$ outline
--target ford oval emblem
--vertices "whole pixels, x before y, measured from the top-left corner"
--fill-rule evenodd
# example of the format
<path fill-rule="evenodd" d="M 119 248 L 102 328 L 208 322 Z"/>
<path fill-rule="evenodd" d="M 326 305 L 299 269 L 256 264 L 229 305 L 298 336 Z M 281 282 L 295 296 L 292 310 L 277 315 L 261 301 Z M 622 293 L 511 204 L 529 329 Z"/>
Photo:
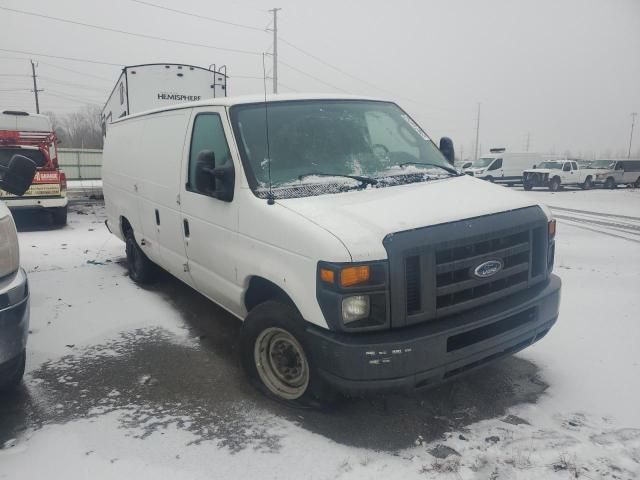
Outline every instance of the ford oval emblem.
<path fill-rule="evenodd" d="M 473 272 L 476 277 L 483 278 L 487 278 L 492 276 L 498 273 L 503 268 L 503 264 L 501 260 L 495 259 L 486 261 L 480 264 L 475 268 Z"/>

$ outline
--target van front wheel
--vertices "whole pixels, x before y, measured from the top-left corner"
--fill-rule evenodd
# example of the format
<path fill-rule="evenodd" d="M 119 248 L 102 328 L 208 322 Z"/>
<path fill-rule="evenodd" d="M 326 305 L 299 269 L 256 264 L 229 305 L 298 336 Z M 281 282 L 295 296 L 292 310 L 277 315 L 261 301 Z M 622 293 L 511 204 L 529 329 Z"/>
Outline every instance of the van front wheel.
<path fill-rule="evenodd" d="M 129 275 L 132 280 L 139 284 L 146 284 L 153 283 L 157 278 L 158 272 L 158 268 L 144 253 L 137 243 L 132 228 L 125 233 L 126 249 L 126 253 Z"/>
<path fill-rule="evenodd" d="M 318 374 L 306 343 L 302 317 L 294 307 L 279 301 L 269 300 L 255 307 L 248 315 L 243 326 L 241 341 L 241 352 L 244 369 L 254 385 L 268 396 L 293 406 L 304 407 L 321 406 L 334 398 L 334 391 L 326 386 Z"/>

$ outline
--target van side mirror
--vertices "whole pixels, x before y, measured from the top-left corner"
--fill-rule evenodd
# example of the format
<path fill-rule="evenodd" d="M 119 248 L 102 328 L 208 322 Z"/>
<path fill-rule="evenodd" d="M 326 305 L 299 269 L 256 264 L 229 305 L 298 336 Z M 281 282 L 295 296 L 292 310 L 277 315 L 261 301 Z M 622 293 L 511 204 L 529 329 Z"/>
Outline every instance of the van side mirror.
<path fill-rule="evenodd" d="M 7 166 L 0 165 L 0 188 L 14 195 L 21 196 L 28 190 L 32 183 L 37 168 L 35 163 L 30 158 L 17 154 L 12 156 Z"/>
<path fill-rule="evenodd" d="M 466 162 L 462 165 L 462 169 L 466 169 L 471 167 L 472 166 L 472 162 Z"/>
<path fill-rule="evenodd" d="M 213 151 L 209 150 L 202 150 L 198 155 L 196 160 L 195 183 L 194 187 L 197 192 L 228 202 L 233 201 L 235 178 L 235 173 L 232 163 L 228 166 L 220 167 L 215 167 L 215 155 Z"/>
<path fill-rule="evenodd" d="M 538 166 L 534 164 L 532 167 L 534 169 L 538 168 L 536 167 Z"/>
<path fill-rule="evenodd" d="M 452 166 L 454 164 L 455 154 L 453 142 L 449 137 L 442 137 L 440 140 L 439 148 L 441 152 L 445 157 Z"/>

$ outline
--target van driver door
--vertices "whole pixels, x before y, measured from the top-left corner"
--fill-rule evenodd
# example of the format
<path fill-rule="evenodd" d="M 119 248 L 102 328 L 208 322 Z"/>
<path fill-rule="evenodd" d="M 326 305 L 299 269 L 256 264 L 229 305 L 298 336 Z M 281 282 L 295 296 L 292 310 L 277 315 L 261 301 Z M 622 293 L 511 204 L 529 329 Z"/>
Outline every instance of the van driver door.
<path fill-rule="evenodd" d="M 193 109 L 185 149 L 181 183 L 181 203 L 182 223 L 181 227 L 187 254 L 188 269 L 197 289 L 215 302 L 232 311 L 236 311 L 240 290 L 236 284 L 235 246 L 238 227 L 238 202 L 218 199 L 210 188 L 205 188 L 211 181 L 210 172 L 207 179 L 199 178 L 206 174 L 198 166 L 198 161 L 207 158 L 211 163 L 210 168 L 233 167 L 233 160 L 227 139 L 231 136 L 224 107 L 205 107 L 198 109 Z"/>

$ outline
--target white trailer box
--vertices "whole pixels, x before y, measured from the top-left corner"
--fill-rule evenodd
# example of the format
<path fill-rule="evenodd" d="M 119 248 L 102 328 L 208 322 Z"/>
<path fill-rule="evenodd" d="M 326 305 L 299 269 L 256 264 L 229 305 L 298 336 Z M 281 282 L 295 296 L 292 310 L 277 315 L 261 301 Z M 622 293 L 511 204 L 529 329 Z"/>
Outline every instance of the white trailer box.
<path fill-rule="evenodd" d="M 543 156 L 539 153 L 523 152 L 512 152 L 508 151 L 504 148 L 492 148 L 488 154 L 483 155 L 469 167 L 463 170 L 469 175 L 494 182 L 512 185 L 513 184 L 522 183 L 522 179 L 523 171 L 532 167 L 543 160 Z"/>
<path fill-rule="evenodd" d="M 113 121 L 125 116 L 157 108 L 165 107 L 174 104 L 227 96 L 227 82 L 226 67 L 208 69 L 190 65 L 161 63 L 130 66 L 124 67 L 104 107 L 101 115 L 103 134 L 106 134 L 107 126 Z"/>

